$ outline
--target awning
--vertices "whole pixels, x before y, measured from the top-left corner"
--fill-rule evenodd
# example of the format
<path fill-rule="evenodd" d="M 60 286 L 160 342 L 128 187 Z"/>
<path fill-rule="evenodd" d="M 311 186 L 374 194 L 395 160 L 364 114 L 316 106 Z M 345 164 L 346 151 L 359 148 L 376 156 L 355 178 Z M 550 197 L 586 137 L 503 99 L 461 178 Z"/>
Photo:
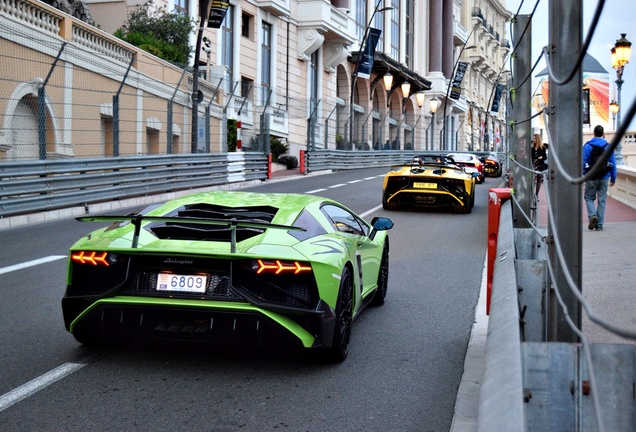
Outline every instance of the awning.
<path fill-rule="evenodd" d="M 381 52 L 375 52 L 372 70 L 372 74 L 376 75 L 376 80 L 379 79 L 388 72 L 393 76 L 393 88 L 399 87 L 405 81 L 409 82 L 411 86 L 411 94 L 423 91 L 430 90 L 432 83 L 423 77 L 387 55 Z M 354 51 L 348 59 L 351 64 L 357 64 L 358 60 L 362 55 L 362 51 Z"/>

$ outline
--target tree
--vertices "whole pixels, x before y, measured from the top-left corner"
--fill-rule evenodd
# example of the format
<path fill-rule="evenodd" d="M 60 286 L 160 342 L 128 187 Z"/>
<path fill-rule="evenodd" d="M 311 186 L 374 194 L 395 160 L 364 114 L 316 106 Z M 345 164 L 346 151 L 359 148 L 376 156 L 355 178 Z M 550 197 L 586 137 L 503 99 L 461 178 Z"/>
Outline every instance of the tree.
<path fill-rule="evenodd" d="M 195 21 L 187 16 L 174 13 L 168 13 L 165 6 L 157 7 L 153 4 L 153 0 L 149 0 L 142 5 L 138 6 L 136 10 L 129 12 L 127 20 L 113 35 L 160 58 L 183 67 L 187 66 L 189 57 L 193 50 L 189 45 L 189 35 L 195 30 Z"/>

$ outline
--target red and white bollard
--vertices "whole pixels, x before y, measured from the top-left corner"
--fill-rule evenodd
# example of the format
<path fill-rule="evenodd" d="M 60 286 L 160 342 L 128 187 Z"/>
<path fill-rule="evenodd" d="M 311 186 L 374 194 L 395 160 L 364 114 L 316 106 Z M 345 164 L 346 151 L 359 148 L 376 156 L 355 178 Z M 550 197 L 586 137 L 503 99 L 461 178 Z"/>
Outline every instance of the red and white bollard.
<path fill-rule="evenodd" d="M 237 120 L 236 124 L 237 136 L 237 140 L 236 151 L 241 151 L 242 149 L 242 137 L 241 133 L 242 125 L 241 120 Z"/>

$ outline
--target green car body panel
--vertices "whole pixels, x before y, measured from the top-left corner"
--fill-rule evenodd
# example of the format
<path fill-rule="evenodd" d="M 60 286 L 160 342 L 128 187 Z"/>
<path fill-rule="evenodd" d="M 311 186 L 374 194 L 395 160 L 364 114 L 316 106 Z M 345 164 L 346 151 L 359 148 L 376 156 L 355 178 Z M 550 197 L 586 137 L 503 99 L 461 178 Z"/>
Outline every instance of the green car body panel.
<path fill-rule="evenodd" d="M 351 312 L 353 318 L 372 300 L 382 279 L 384 248 L 388 249 L 388 231 L 393 225 L 389 219 L 381 219 L 378 230 L 341 204 L 325 198 L 300 194 L 268 194 L 248 192 L 219 191 L 189 195 L 124 216 L 96 216 L 77 219 L 112 224 L 83 236 L 69 250 L 67 288 L 62 304 L 66 328 L 82 343 L 101 343 L 114 332 L 124 339 L 143 330 L 143 335 L 155 337 L 163 327 L 181 325 L 180 330 L 196 328 L 197 335 L 214 339 L 228 335 L 214 327 L 216 323 L 230 321 L 236 327 L 241 318 L 245 318 L 246 333 L 252 333 L 251 323 L 259 330 L 263 320 L 305 348 L 331 346 L 343 271 L 348 266 L 353 276 L 353 304 Z M 158 279 L 160 274 L 172 283 L 208 283 L 204 287 L 167 289 Z M 115 329 L 118 318 L 128 326 Z M 343 224 L 337 219 L 342 214 L 346 216 Z M 388 252 L 384 269 L 388 275 Z"/>

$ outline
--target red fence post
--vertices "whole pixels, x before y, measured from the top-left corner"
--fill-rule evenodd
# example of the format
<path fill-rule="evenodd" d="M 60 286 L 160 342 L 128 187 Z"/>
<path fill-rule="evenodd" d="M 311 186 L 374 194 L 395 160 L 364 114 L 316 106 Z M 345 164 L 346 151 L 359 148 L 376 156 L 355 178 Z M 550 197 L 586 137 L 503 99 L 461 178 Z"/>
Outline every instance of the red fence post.
<path fill-rule="evenodd" d="M 268 160 L 267 161 L 267 179 L 271 179 L 272 177 L 272 155 L 270 152 L 267 156 Z"/>
<path fill-rule="evenodd" d="M 300 173 L 303 174 L 305 173 L 305 150 L 300 150 L 300 154 L 299 155 L 300 159 L 299 163 Z"/>
<path fill-rule="evenodd" d="M 241 120 L 237 120 L 236 124 L 237 136 L 237 141 L 236 150 L 241 152 L 242 148 L 242 124 Z"/>
<path fill-rule="evenodd" d="M 488 196 L 488 230 L 487 269 L 487 285 L 486 314 L 489 315 L 490 303 L 492 291 L 492 286 L 494 269 L 494 265 L 497 249 L 498 231 L 500 218 L 501 204 L 511 197 L 512 188 L 490 188 Z"/>

